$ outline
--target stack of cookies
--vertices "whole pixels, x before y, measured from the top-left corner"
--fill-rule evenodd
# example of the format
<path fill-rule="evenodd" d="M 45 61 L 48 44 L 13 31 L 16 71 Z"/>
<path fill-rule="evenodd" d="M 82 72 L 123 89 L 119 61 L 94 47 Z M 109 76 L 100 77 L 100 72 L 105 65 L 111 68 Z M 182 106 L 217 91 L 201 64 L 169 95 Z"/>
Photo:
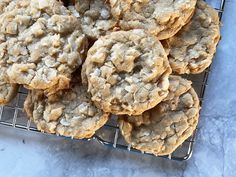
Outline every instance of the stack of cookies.
<path fill-rule="evenodd" d="M 122 134 L 127 143 L 139 150 L 156 155 L 166 155 L 171 153 L 189 137 L 195 131 L 198 121 L 200 108 L 198 96 L 191 85 L 191 81 L 182 78 L 181 74 L 198 74 L 202 72 L 210 65 L 220 38 L 219 18 L 217 12 L 202 0 L 108 0 L 74 0 L 62 2 L 55 0 L 0 0 L 0 105 L 8 104 L 15 96 L 20 84 L 30 90 L 23 106 L 28 116 L 37 126 L 39 131 L 77 138 L 89 138 L 110 119 L 112 115 L 118 115 L 118 123 Z"/>

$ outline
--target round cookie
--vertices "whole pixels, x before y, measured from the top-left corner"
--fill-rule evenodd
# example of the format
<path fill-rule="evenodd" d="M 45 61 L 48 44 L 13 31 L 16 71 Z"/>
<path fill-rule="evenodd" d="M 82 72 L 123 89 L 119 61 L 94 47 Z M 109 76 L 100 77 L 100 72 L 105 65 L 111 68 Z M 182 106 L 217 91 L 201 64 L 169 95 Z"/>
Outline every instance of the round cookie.
<path fill-rule="evenodd" d="M 216 51 L 216 47 L 219 41 L 220 37 L 220 24 L 217 11 L 212 8 L 203 1 L 202 0 L 198 0 L 195 12 L 191 21 L 184 27 L 173 37 L 165 41 L 168 43 L 169 53 L 169 61 L 173 71 L 179 74 L 197 74 L 202 72 L 211 64 L 213 56 Z"/>
<path fill-rule="evenodd" d="M 51 92 L 61 89 L 68 88 L 72 72 L 74 72 L 82 63 L 87 46 L 87 39 L 80 29 L 80 23 L 76 17 L 72 16 L 68 10 L 59 2 L 55 0 L 14 0 L 6 7 L 4 13 L 0 15 L 0 34 L 1 38 L 0 49 L 0 67 L 5 67 L 9 82 L 11 83 L 22 84 L 31 89 L 42 89 Z"/>
<path fill-rule="evenodd" d="M 83 83 L 88 83 L 88 90 L 92 95 L 92 100 L 95 102 L 96 106 L 104 111 L 119 115 L 122 114 L 137 115 L 153 107 L 165 98 L 168 93 L 169 82 L 168 78 L 171 72 L 167 57 L 163 47 L 156 37 L 148 34 L 141 30 L 132 30 L 130 31 L 121 31 L 113 32 L 105 36 L 98 39 L 90 49 L 88 52 L 87 57 L 82 70 Z"/>
<path fill-rule="evenodd" d="M 95 131 L 104 125 L 107 121 L 109 117 L 109 113 L 104 113 L 100 110 L 95 107 L 90 99 L 90 95 L 87 93 L 86 88 L 78 83 L 72 83 L 71 89 L 65 90 L 61 90 L 56 93 L 46 97 L 42 91 L 34 90 L 30 92 L 24 104 L 24 108 L 27 114 L 30 118 L 36 125 L 38 129 L 43 132 L 51 133 L 55 133 L 60 135 L 65 136 L 76 138 L 89 138 L 94 135 Z"/>
<path fill-rule="evenodd" d="M 5 72 L 4 68 L 0 68 L 0 105 L 5 105 L 7 104 L 14 99 L 17 94 L 18 90 L 18 85 L 16 84 L 12 84 L 8 83 L 5 77 Z"/>
<path fill-rule="evenodd" d="M 75 4 L 75 10 L 73 6 L 69 7 L 69 8 L 73 13 L 76 16 L 81 20 L 81 24 L 83 32 L 89 36 L 87 37 L 93 38 L 91 39 L 96 39 L 106 34 L 107 32 L 112 30 L 115 26 L 117 22 L 113 17 L 111 13 L 111 10 L 109 6 L 105 1 L 106 0 L 77 0 Z"/>
<path fill-rule="evenodd" d="M 153 34 L 156 35 L 159 40 L 161 40 L 169 38 L 176 34 L 187 22 L 192 14 L 195 8 L 196 0 L 163 0 L 110 0 L 111 9 L 114 15 L 119 21 L 119 26 L 122 30 L 139 29 L 144 29 Z"/>
<path fill-rule="evenodd" d="M 191 88 L 191 82 L 178 76 L 170 76 L 170 84 L 169 93 L 166 99 L 152 109 L 145 112 L 141 115 L 137 116 L 119 116 L 119 124 L 121 132 L 126 141 L 134 148 L 144 152 L 149 153 L 160 156 L 161 155 L 166 155 L 170 154 L 189 137 L 190 137 L 196 128 L 198 122 L 200 106 L 199 108 L 199 100 L 197 95 L 193 88 Z"/>

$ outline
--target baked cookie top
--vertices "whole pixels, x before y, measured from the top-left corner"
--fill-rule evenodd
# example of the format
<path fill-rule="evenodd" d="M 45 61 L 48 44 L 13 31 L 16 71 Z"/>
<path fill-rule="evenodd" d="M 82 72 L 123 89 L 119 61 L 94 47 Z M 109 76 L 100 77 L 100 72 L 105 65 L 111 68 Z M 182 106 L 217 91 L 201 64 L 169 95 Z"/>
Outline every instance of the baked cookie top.
<path fill-rule="evenodd" d="M 56 93 L 46 97 L 42 91 L 34 90 L 30 91 L 24 104 L 24 108 L 27 114 L 36 125 L 39 130 L 43 132 L 51 133 L 55 133 L 64 136 L 72 137 L 77 138 L 89 138 L 94 135 L 95 131 L 104 125 L 107 121 L 109 117 L 109 113 L 104 113 L 100 110 L 95 107 L 92 102 L 89 95 L 86 90 L 86 88 L 79 83 L 73 82 L 70 89 L 65 90 L 61 90 Z"/>
<path fill-rule="evenodd" d="M 191 21 L 184 27 L 173 37 L 166 40 L 168 44 L 169 52 L 169 58 L 170 64 L 174 72 L 181 74 L 187 73 L 188 74 L 195 74 L 203 72 L 207 67 L 211 64 L 213 56 L 216 51 L 216 47 L 219 41 L 220 37 L 220 24 L 217 11 L 215 10 L 202 0 L 198 0 L 195 12 Z"/>
<path fill-rule="evenodd" d="M 170 84 L 169 93 L 166 99 L 152 109 L 145 112 L 141 115 L 137 116 L 120 116 L 119 120 L 119 124 L 121 132 L 127 142 L 133 147 L 144 152 L 151 153 L 155 155 L 167 155 L 171 153 L 189 137 L 194 131 L 197 125 L 199 116 L 199 101 L 198 97 L 193 88 L 191 88 L 191 82 L 178 76 L 170 76 Z"/>
<path fill-rule="evenodd" d="M 8 83 L 8 82 L 5 77 L 6 72 L 5 69 L 6 68 L 0 68 L 0 105 L 5 105 L 7 104 L 14 99 L 17 94 L 18 90 L 18 85 L 16 84 L 12 84 Z"/>
<path fill-rule="evenodd" d="M 80 24 L 76 17 L 70 15 L 70 13 L 62 4 L 55 0 L 14 0 L 6 7 L 4 13 L 0 15 L 0 67 L 4 67 L 7 68 L 7 76 L 11 84 L 12 83 L 22 84 L 31 89 L 42 89 L 52 91 L 69 87 L 68 86 L 71 78 L 71 73 L 77 69 L 81 65 L 84 58 L 84 52 L 86 52 L 87 42 L 85 35 L 80 31 Z"/>
<path fill-rule="evenodd" d="M 12 0 L 1 0 L 0 3 L 0 14 L 2 14 L 3 13 L 5 8 Z"/>
<path fill-rule="evenodd" d="M 89 50 L 87 56 L 83 69 L 84 74 L 81 75 L 85 77 L 88 84 L 88 90 L 92 95 L 92 99 L 98 107 L 104 111 L 119 115 L 124 114 L 135 115 L 140 114 L 146 110 L 152 108 L 166 97 L 168 93 L 169 82 L 168 78 L 171 72 L 171 71 L 166 54 L 161 44 L 156 37 L 148 34 L 141 30 L 133 30 L 129 31 L 121 31 L 113 32 L 103 37 L 99 38 Z"/>
<path fill-rule="evenodd" d="M 110 6 L 104 1 L 106 0 L 77 0 L 75 3 L 75 10 L 73 6 L 68 7 L 73 13 L 76 16 L 81 20 L 81 24 L 83 32 L 89 37 L 93 39 L 96 39 L 110 31 L 114 28 L 117 22 L 113 16 L 112 17 Z"/>
<path fill-rule="evenodd" d="M 119 21 L 119 26 L 122 30 L 139 29 L 144 29 L 153 34 L 157 36 L 159 40 L 167 39 L 167 38 L 171 37 L 179 31 L 186 23 L 193 12 L 196 4 L 196 0 L 174 0 L 176 1 L 170 0 L 109 0 L 113 14 Z"/>

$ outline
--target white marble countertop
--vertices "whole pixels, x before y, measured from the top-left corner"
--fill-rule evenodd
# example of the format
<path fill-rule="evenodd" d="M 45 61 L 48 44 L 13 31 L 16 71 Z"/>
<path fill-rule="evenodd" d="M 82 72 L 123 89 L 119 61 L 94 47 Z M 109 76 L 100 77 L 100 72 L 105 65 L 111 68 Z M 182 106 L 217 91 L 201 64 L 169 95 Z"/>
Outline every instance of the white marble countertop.
<path fill-rule="evenodd" d="M 173 177 L 182 176 L 186 177 L 190 176 L 215 177 L 221 176 L 230 177 L 235 177 L 236 157 L 236 68 L 236 59 L 235 55 L 236 51 L 236 0 L 227 0 L 225 7 L 225 11 L 223 16 L 222 37 L 212 68 L 209 79 L 209 84 L 206 91 L 199 128 L 192 158 L 186 162 L 179 162 L 133 153 L 129 153 L 126 151 L 110 149 L 95 142 L 73 141 L 73 140 L 27 132 L 3 127 L 0 127 L 0 176 L 9 177 L 61 177 L 86 176 L 90 177 L 95 176 L 103 176 L 116 177 L 123 176 L 127 177 L 144 176 L 154 176 Z M 218 0 L 211 0 L 210 3 L 214 3 Z"/>

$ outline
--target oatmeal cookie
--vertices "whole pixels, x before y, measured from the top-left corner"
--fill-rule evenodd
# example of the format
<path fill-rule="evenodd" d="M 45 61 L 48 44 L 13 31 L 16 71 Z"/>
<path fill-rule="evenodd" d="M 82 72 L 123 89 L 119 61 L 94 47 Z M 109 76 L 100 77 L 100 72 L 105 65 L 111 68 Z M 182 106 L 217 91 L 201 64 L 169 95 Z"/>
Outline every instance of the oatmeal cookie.
<path fill-rule="evenodd" d="M 86 88 L 79 83 L 74 82 L 69 90 L 61 90 L 58 92 L 47 97 L 42 91 L 31 90 L 24 104 L 24 108 L 27 114 L 36 125 L 38 129 L 43 132 L 51 133 L 55 133 L 60 135 L 65 136 L 76 138 L 89 138 L 94 135 L 95 131 L 104 125 L 107 121 L 109 117 L 109 113 L 104 113 L 100 110 L 95 107 L 92 102 L 89 95 L 86 90 Z"/>
<path fill-rule="evenodd" d="M 5 70 L 4 68 L 0 68 L 0 105 L 4 105 L 7 104 L 14 99 L 17 94 L 18 89 L 18 85 L 16 84 L 12 84 L 8 83 L 5 77 Z"/>
<path fill-rule="evenodd" d="M 176 1 L 170 0 L 110 0 L 111 9 L 113 13 L 113 16 L 119 19 L 119 26 L 122 30 L 139 29 L 144 29 L 153 34 L 157 36 L 159 40 L 167 39 L 167 38 L 171 37 L 175 34 L 186 24 L 193 12 L 196 4 L 196 0 L 174 0 Z"/>
<path fill-rule="evenodd" d="M 39 89 L 48 90 L 49 92 L 67 88 L 71 78 L 71 73 L 75 71 L 82 63 L 87 46 L 87 39 L 80 29 L 80 22 L 59 2 L 55 0 L 14 0 L 6 7 L 4 13 L 0 15 L 0 34 L 1 38 L 0 49 L 0 67 L 5 67 L 8 78 L 10 83 L 22 84 L 31 89 Z"/>
<path fill-rule="evenodd" d="M 1 15 L 4 11 L 5 7 L 9 6 L 7 5 L 13 0 L 1 0 L 0 3 L 0 13 Z"/>
<path fill-rule="evenodd" d="M 184 27 L 173 37 L 165 41 L 168 43 L 169 51 L 169 58 L 170 64 L 174 72 L 181 74 L 197 74 L 202 72 L 211 64 L 213 56 L 216 51 L 216 47 L 219 41 L 220 37 L 220 24 L 217 11 L 210 7 L 205 1 L 199 0 L 197 3 L 196 10 L 191 21 Z"/>
<path fill-rule="evenodd" d="M 98 39 L 90 49 L 82 69 L 85 74 L 81 75 L 87 77 L 83 80 L 88 83 L 88 90 L 92 95 L 92 100 L 95 102 L 96 106 L 104 111 L 119 115 L 121 114 L 136 115 L 141 113 L 153 107 L 165 98 L 168 93 L 169 82 L 168 78 L 171 72 L 167 57 L 163 47 L 156 37 L 148 34 L 141 30 L 133 30 L 129 31 L 117 31 Z"/>
<path fill-rule="evenodd" d="M 167 155 L 171 153 L 189 137 L 190 137 L 196 128 L 198 122 L 200 106 L 199 108 L 199 101 L 198 97 L 193 88 L 191 88 L 191 82 L 178 76 L 170 76 L 170 84 L 169 93 L 167 97 L 162 102 L 152 109 L 145 112 L 141 115 L 137 116 L 119 116 L 119 124 L 121 132 L 125 139 L 132 147 L 147 153 L 158 155 Z"/>
<path fill-rule="evenodd" d="M 106 0 L 77 0 L 75 4 L 75 10 L 73 6 L 68 7 L 73 13 L 76 16 L 81 19 L 81 24 L 83 32 L 89 36 L 90 38 L 95 39 L 99 38 L 101 36 L 105 35 L 107 32 L 112 30 L 115 26 L 117 22 L 113 17 L 109 6 L 105 1 Z"/>

